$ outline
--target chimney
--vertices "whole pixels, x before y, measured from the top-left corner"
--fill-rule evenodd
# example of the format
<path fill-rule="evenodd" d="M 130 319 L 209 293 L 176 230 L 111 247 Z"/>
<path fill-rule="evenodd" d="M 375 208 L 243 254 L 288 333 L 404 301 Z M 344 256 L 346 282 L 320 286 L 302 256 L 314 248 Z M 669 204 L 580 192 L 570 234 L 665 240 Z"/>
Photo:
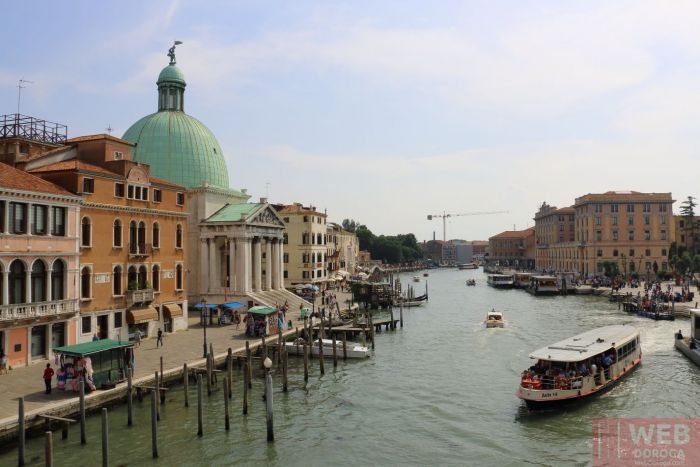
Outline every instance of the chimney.
<path fill-rule="evenodd" d="M 437 240 L 436 239 L 435 231 L 433 231 L 433 241 Z"/>

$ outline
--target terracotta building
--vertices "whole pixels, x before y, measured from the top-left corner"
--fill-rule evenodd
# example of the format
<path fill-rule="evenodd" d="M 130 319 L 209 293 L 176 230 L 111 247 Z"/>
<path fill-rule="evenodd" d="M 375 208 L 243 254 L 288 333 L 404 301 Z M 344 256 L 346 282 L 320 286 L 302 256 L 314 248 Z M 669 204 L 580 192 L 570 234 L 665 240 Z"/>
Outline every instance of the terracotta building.
<path fill-rule="evenodd" d="M 133 338 L 137 328 L 144 336 L 153 336 L 159 327 L 168 332 L 187 328 L 186 267 L 187 206 L 184 188 L 170 182 L 150 176 L 149 166 L 135 162 L 130 158 L 134 144 L 105 134 L 69 139 L 64 147 L 50 151 L 23 164 L 24 169 L 83 197 L 79 223 L 80 259 L 79 288 L 81 318 L 78 328 L 78 341 L 88 341 L 93 337 L 126 339 Z"/>
<path fill-rule="evenodd" d="M 486 260 L 490 264 L 498 263 L 497 265 L 515 267 L 523 269 L 532 269 L 535 265 L 535 227 L 531 227 L 527 229 L 515 231 L 506 231 L 489 238 L 489 255 Z"/>
<path fill-rule="evenodd" d="M 574 207 L 558 208 L 543 203 L 534 218 L 535 222 L 536 251 L 535 266 L 536 270 L 558 271 L 575 271 L 577 267 L 577 245 L 575 239 L 575 211 Z"/>
<path fill-rule="evenodd" d="M 575 210 L 575 240 L 577 244 L 577 271 L 584 276 L 602 274 L 604 270 L 603 262 L 608 261 L 617 263 L 620 271 L 624 274 L 635 273 L 653 275 L 656 270 L 668 270 L 668 255 L 672 240 L 675 238 L 675 226 L 672 211 L 673 200 L 671 193 L 644 193 L 632 191 L 610 191 L 602 194 L 589 194 L 576 198 L 574 206 Z"/>
<path fill-rule="evenodd" d="M 79 229 L 80 198 L 59 186 L 5 164 L 0 165 L 0 349 L 8 358 L 9 365 L 15 366 L 27 364 L 50 357 L 52 347 L 77 343 L 78 296 L 77 285 L 79 251 L 78 243 Z"/>

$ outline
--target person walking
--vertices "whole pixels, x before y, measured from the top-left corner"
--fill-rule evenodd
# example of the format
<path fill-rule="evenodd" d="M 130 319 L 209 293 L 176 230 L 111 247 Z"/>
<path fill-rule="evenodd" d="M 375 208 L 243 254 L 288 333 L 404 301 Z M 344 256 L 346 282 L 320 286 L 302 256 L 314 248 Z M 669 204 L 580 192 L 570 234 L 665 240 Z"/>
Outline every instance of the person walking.
<path fill-rule="evenodd" d="M 3 350 L 0 350 L 0 374 L 4 374 L 3 373 L 7 374 L 8 372 L 8 359 Z"/>
<path fill-rule="evenodd" d="M 137 349 L 140 345 L 141 341 L 141 333 L 139 329 L 136 329 L 135 333 L 134 334 L 135 342 L 135 346 Z"/>
<path fill-rule="evenodd" d="M 47 363 L 43 376 L 45 384 L 45 394 L 50 394 L 51 392 L 51 386 L 52 378 L 54 374 L 54 370 L 51 368 L 51 364 Z"/>
<path fill-rule="evenodd" d="M 156 347 L 162 347 L 163 345 L 163 332 L 161 328 L 159 328 L 157 334 L 157 343 Z"/>

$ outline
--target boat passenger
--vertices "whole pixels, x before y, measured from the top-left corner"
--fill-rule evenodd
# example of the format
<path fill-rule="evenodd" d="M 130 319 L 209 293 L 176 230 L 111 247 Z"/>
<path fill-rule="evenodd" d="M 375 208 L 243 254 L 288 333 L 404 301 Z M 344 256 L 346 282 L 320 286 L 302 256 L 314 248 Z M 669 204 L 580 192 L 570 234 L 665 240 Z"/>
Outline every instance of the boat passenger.
<path fill-rule="evenodd" d="M 602 364 L 605 369 L 609 368 L 612 365 L 613 361 L 612 357 L 608 354 L 606 354 L 603 358 Z"/>

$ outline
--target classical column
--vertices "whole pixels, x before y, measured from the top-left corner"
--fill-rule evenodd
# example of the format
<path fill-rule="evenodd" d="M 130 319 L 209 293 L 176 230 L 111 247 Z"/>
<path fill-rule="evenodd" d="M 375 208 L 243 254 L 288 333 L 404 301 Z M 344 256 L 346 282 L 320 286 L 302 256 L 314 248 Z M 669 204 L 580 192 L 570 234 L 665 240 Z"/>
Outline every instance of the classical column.
<path fill-rule="evenodd" d="M 280 289 L 279 258 L 279 249 L 280 243 L 279 239 L 272 239 L 272 247 L 271 260 L 268 264 L 268 267 L 272 281 L 272 289 Z"/>
<path fill-rule="evenodd" d="M 200 238 L 200 260 L 199 283 L 199 294 L 203 294 L 208 291 L 208 249 L 207 238 Z"/>
<path fill-rule="evenodd" d="M 46 283 L 45 302 L 49 302 L 53 300 L 52 295 L 52 268 L 49 268 L 46 273 L 47 273 Z"/>
<path fill-rule="evenodd" d="M 279 254 L 278 259 L 279 267 L 278 272 L 280 279 L 280 289 L 285 289 L 284 272 L 284 267 L 285 269 L 284 262 L 284 243 L 282 239 L 278 240 L 279 246 L 278 251 L 279 249 Z"/>
<path fill-rule="evenodd" d="M 237 293 L 244 296 L 249 290 L 249 271 L 248 267 L 249 262 L 247 256 L 250 251 L 248 239 L 242 238 L 236 240 L 236 247 L 235 245 L 236 255 L 235 259 L 236 265 L 236 283 Z"/>
<path fill-rule="evenodd" d="M 244 243 L 245 253 L 245 267 L 244 272 L 245 276 L 244 285 L 244 292 L 251 292 L 252 276 L 252 258 L 251 260 L 252 252 L 252 239 L 246 238 Z"/>
<path fill-rule="evenodd" d="M 213 237 L 209 239 L 208 247 L 209 259 L 209 269 L 208 286 L 208 290 L 210 293 L 214 293 L 218 285 L 216 281 L 216 245 L 215 238 Z"/>
<path fill-rule="evenodd" d="M 229 251 L 229 290 L 232 292 L 238 290 L 235 279 L 236 279 L 236 264 L 235 260 L 236 250 L 235 241 L 233 237 L 228 237 Z"/>
<path fill-rule="evenodd" d="M 51 350 L 52 346 L 52 323 L 48 323 L 46 326 L 46 331 L 45 350 L 45 354 L 47 359 L 51 359 L 52 358 L 52 354 Z"/>
<path fill-rule="evenodd" d="M 272 239 L 266 237 L 266 247 L 265 252 L 266 262 L 265 269 L 266 273 L 265 278 L 265 290 L 272 290 L 272 278 L 273 270 L 272 265 L 273 261 L 272 252 Z"/>
<path fill-rule="evenodd" d="M 3 284 L 2 285 L 3 289 L 2 292 L 2 305 L 9 305 L 9 271 L 7 270 L 3 270 L 2 273 Z"/>
<path fill-rule="evenodd" d="M 253 290 L 257 292 L 261 290 L 261 265 L 262 261 L 261 254 L 261 239 L 258 237 L 253 240 L 252 262 L 253 280 Z"/>
<path fill-rule="evenodd" d="M 31 274 L 31 267 L 26 271 L 25 288 L 25 303 L 31 303 L 32 301 L 32 293 Z"/>

